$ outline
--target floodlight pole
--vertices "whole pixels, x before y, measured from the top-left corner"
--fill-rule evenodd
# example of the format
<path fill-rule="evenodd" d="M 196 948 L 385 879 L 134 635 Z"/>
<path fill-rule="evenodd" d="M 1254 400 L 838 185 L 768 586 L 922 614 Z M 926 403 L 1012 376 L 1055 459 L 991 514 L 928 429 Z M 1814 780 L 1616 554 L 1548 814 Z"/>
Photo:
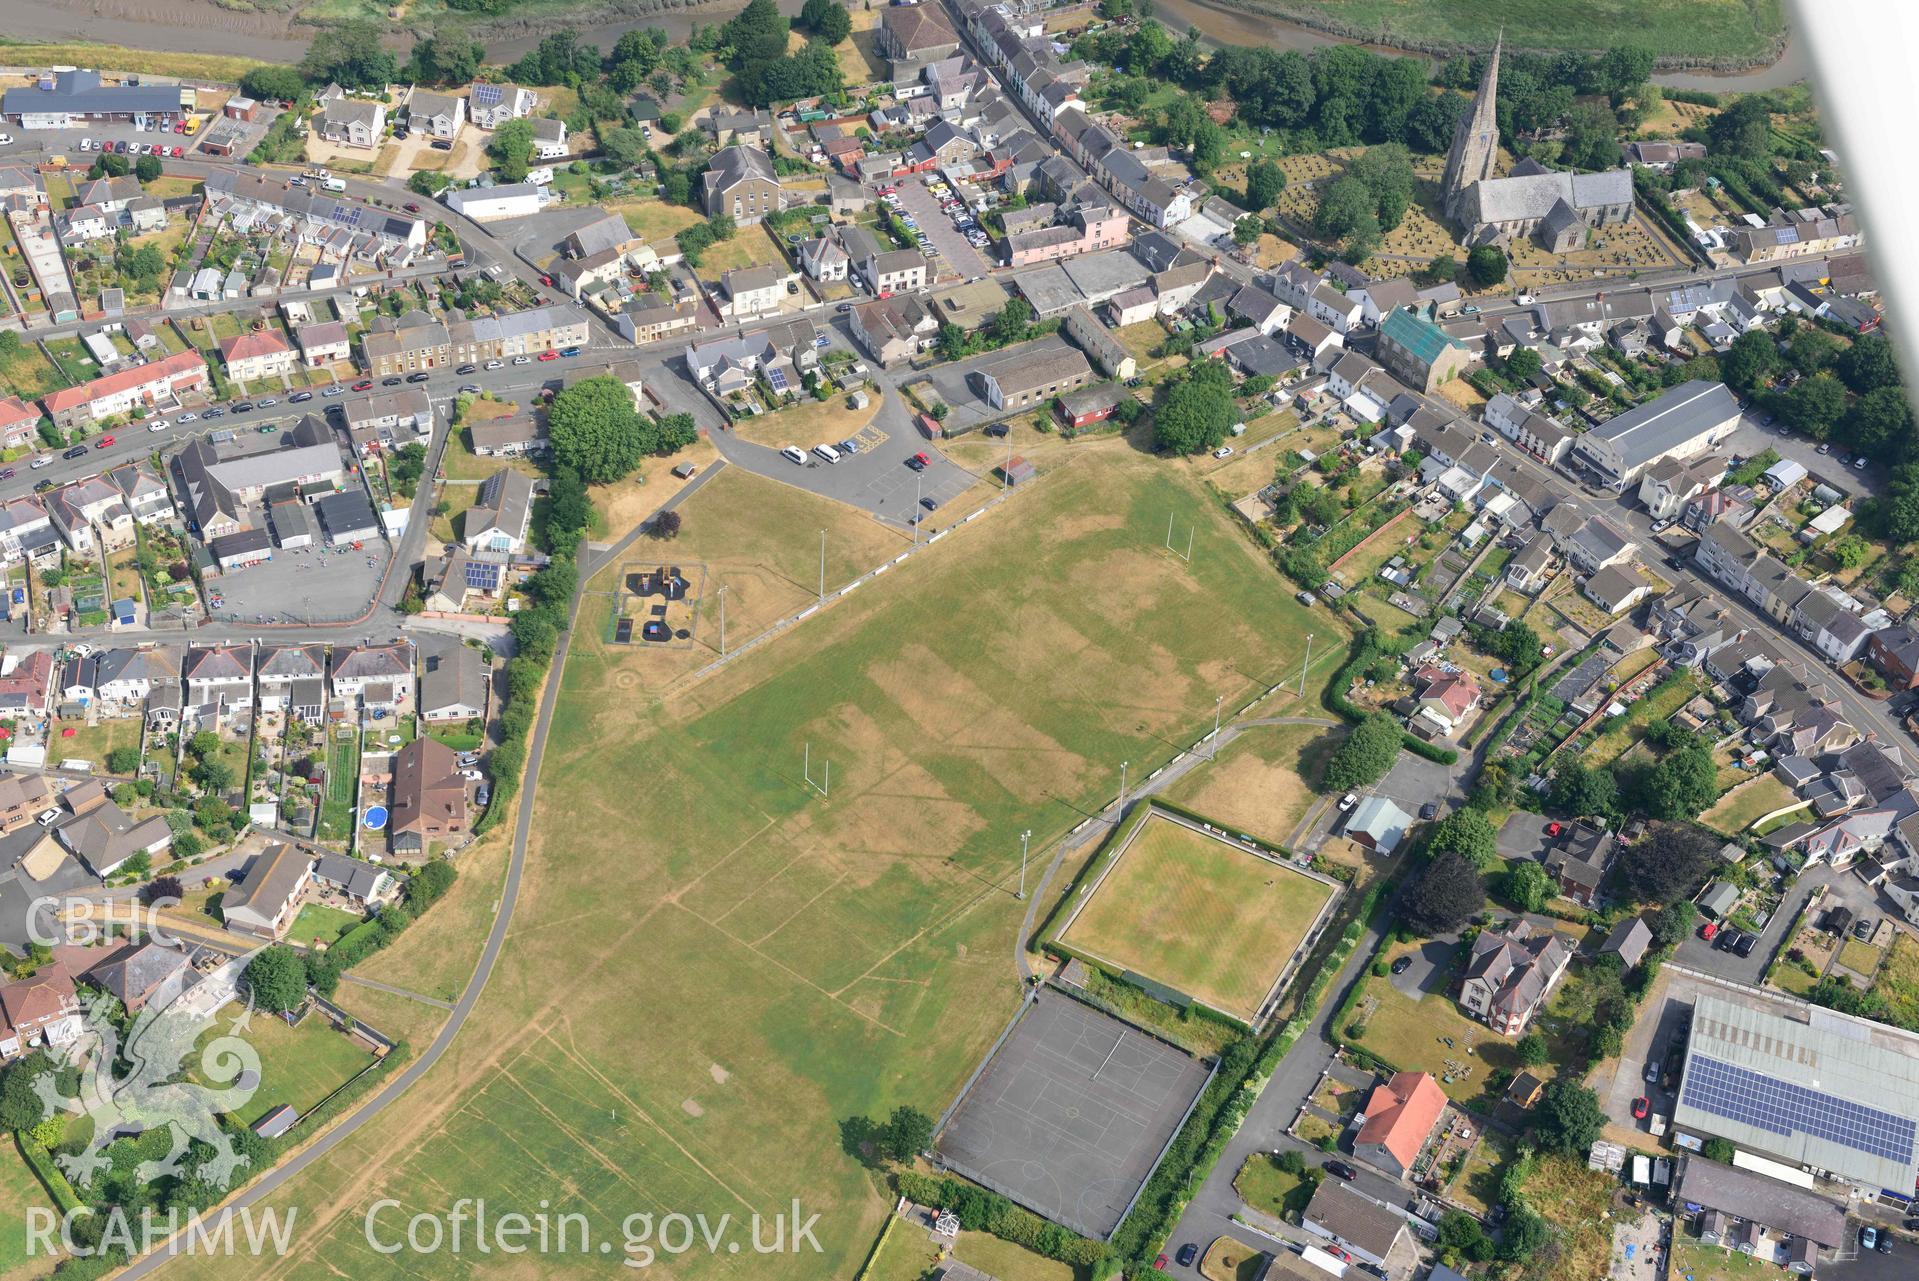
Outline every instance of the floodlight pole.
<path fill-rule="evenodd" d="M 824 598 L 824 584 L 826 568 L 826 530 L 822 528 L 820 532 L 819 591 L 819 599 L 823 604 Z"/>
<path fill-rule="evenodd" d="M 915 547 L 919 543 L 920 516 L 923 509 L 921 502 L 923 486 L 923 472 L 916 472 L 916 501 L 911 523 L 913 531 Z"/>
<path fill-rule="evenodd" d="M 1123 761 L 1121 767 L 1121 784 L 1119 793 L 1118 806 L 1119 815 L 1115 817 L 1116 825 L 1123 815 L 1126 793 L 1127 770 L 1130 762 Z"/>
<path fill-rule="evenodd" d="M 1174 514 L 1169 511 L 1169 517 L 1168 528 L 1164 544 L 1168 550 L 1171 550 L 1171 540 L 1174 524 Z"/>
<path fill-rule="evenodd" d="M 721 656 L 724 657 L 726 652 L 725 639 L 725 603 L 727 587 L 723 584 L 718 587 L 719 611 L 719 647 Z"/>
<path fill-rule="evenodd" d="M 1006 462 L 1002 470 L 1002 491 L 1010 487 L 1010 467 L 1013 456 L 1013 445 L 1009 430 L 1008 437 Z"/>
<path fill-rule="evenodd" d="M 1302 699 L 1305 692 L 1313 639 L 1313 634 L 1309 633 L 1307 638 L 1306 655 L 1302 665 L 1302 673 L 1300 689 Z"/>
<path fill-rule="evenodd" d="M 1211 741 L 1211 746 L 1208 759 L 1212 760 L 1216 759 L 1218 739 L 1221 727 L 1220 723 L 1223 700 L 1223 695 L 1216 696 L 1216 704 L 1215 727 Z"/>
<path fill-rule="evenodd" d="M 1022 849 L 1019 890 L 1017 897 L 1022 901 L 1026 895 L 1024 887 L 1026 876 L 1026 869 L 1028 854 L 1028 845 L 1031 833 L 1029 829 L 1021 833 Z"/>

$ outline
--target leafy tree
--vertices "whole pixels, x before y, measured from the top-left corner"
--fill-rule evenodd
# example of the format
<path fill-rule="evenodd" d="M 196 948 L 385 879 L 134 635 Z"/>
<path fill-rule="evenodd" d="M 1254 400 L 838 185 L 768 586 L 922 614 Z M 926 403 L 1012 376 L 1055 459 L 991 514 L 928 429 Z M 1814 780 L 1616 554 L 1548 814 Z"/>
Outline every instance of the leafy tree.
<path fill-rule="evenodd" d="M 1702 887 L 1715 864 L 1720 841 L 1702 829 L 1682 824 L 1656 824 L 1641 838 L 1621 851 L 1617 864 L 1623 886 L 1634 901 L 1653 903 L 1670 903 L 1690 899 Z"/>
<path fill-rule="evenodd" d="M 1577 1077 L 1558 1077 L 1546 1086 L 1535 1114 L 1541 1145 L 1547 1150 L 1567 1157 L 1584 1156 L 1598 1138 L 1606 1122 L 1605 1114 L 1594 1091 L 1578 1082 Z"/>
<path fill-rule="evenodd" d="M 294 1009 L 305 999 L 307 980 L 305 966 L 299 954 L 285 944 L 276 944 L 258 953 L 249 963 L 245 973 L 255 1002 L 260 1008 L 277 1013 Z"/>
<path fill-rule="evenodd" d="M 560 392 L 553 400 L 548 415 L 549 435 L 556 463 L 590 484 L 609 484 L 626 476 L 637 467 L 646 449 L 646 436 L 628 388 L 616 378 L 603 376 L 586 379 Z"/>
<path fill-rule="evenodd" d="M 1512 354 L 1507 357 L 1504 363 L 1506 373 L 1512 378 L 1524 381 L 1529 380 L 1541 371 L 1543 366 L 1541 357 L 1536 349 L 1528 347 L 1516 347 Z"/>
<path fill-rule="evenodd" d="M 1506 279 L 1508 272 L 1508 261 L 1505 252 L 1496 245 L 1481 245 L 1469 251 L 1466 269 L 1476 284 L 1482 287 L 1497 285 Z"/>
<path fill-rule="evenodd" d="M 441 85 L 469 83 L 475 78 L 484 55 L 484 48 L 477 42 L 450 36 L 429 36 L 418 41 L 414 47 L 406 68 L 408 78 L 421 83 Z"/>
<path fill-rule="evenodd" d="M 1404 140 L 1413 151 L 1430 154 L 1445 152 L 1449 147 L 1459 119 L 1467 110 L 1470 100 L 1462 95 L 1450 93 L 1424 95 L 1412 104 L 1405 117 Z"/>
<path fill-rule="evenodd" d="M 1708 746 L 1702 743 L 1694 743 L 1669 753 L 1653 765 L 1636 770 L 1631 777 L 1628 792 L 1633 808 L 1651 818 L 1670 820 L 1695 817 L 1711 805 L 1718 797 L 1717 769 Z"/>
<path fill-rule="evenodd" d="M 1388 713 L 1378 712 L 1363 719 L 1329 756 L 1324 776 L 1324 787 L 1331 791 L 1344 791 L 1369 785 L 1384 777 L 1396 762 L 1401 744 L 1401 731 L 1396 720 Z"/>
<path fill-rule="evenodd" d="M 633 168 L 645 160 L 650 149 L 647 141 L 636 128 L 623 126 L 605 128 L 599 135 L 602 152 L 606 158 L 623 169 Z"/>
<path fill-rule="evenodd" d="M 1855 534 L 1848 534 L 1833 541 L 1826 550 L 1836 564 L 1845 569 L 1855 568 L 1864 563 L 1870 554 L 1871 547 L 1864 539 Z"/>
<path fill-rule="evenodd" d="M 530 167 L 534 143 L 532 123 L 524 117 L 504 122 L 494 131 L 487 144 L 488 154 L 495 163 L 497 175 L 503 182 L 514 183 L 523 181 Z"/>
<path fill-rule="evenodd" d="M 1462 927 L 1485 907 L 1484 888 L 1477 870 L 1459 854 L 1447 851 L 1434 859 L 1407 891 L 1401 905 L 1402 919 L 1413 931 L 1430 937 L 1450 933 Z"/>
<path fill-rule="evenodd" d="M 1679 899 L 1666 904 L 1652 916 L 1648 926 L 1655 947 L 1662 949 L 1674 947 L 1691 932 L 1697 913 L 1696 905 L 1688 899 Z"/>
<path fill-rule="evenodd" d="M 1830 373 L 1822 372 L 1802 379 L 1779 398 L 1779 412 L 1787 423 L 1815 439 L 1824 439 L 1830 436 L 1846 409 L 1846 391 L 1840 381 Z"/>
<path fill-rule="evenodd" d="M 1725 1164 L 1731 1164 L 1736 1153 L 1735 1145 L 1728 1140 L 1716 1136 L 1706 1140 L 1702 1147 L 1701 1152 L 1706 1159 Z"/>
<path fill-rule="evenodd" d="M 152 880 L 141 887 L 140 898 L 143 903 L 150 905 L 171 900 L 177 902 L 183 898 L 184 890 L 182 883 L 177 876 L 163 875 Z"/>
<path fill-rule="evenodd" d="M 36 1079 L 55 1068 L 53 1061 L 42 1051 L 37 1050 L 13 1062 L 0 1071 L 0 1129 L 11 1131 L 30 1130 L 43 1119 L 46 1110 L 36 1088 Z"/>
<path fill-rule="evenodd" d="M 1911 406 L 1903 388 L 1897 385 L 1877 388 L 1859 397 L 1848 410 L 1841 425 L 1841 433 L 1854 452 L 1874 457 L 1884 457 L 1892 449 L 1911 450 L 1913 439 L 1913 423 Z"/>
<path fill-rule="evenodd" d="M 1248 214 L 1237 219 L 1233 229 L 1232 236 L 1236 245 L 1244 247 L 1257 243 L 1265 227 L 1257 215 Z"/>
<path fill-rule="evenodd" d="M 371 20 L 355 20 L 332 26 L 315 38 L 301 65 L 301 73 L 308 82 L 316 84 L 335 82 L 348 89 L 381 89 L 396 79 L 398 72 L 396 58 L 382 43 L 384 32 L 382 25 Z"/>
<path fill-rule="evenodd" d="M 1754 329 L 1740 335 L 1719 358 L 1721 378 L 1732 388 L 1743 395 L 1750 395 L 1779 368 L 1779 356 L 1772 336 L 1763 329 Z"/>
<path fill-rule="evenodd" d="M 1498 1254 L 1501 1259 L 1515 1262 L 1529 1259 L 1545 1248 L 1551 1240 L 1552 1228 L 1541 1215 L 1522 1203 L 1511 1209 L 1501 1231 Z"/>
<path fill-rule="evenodd" d="M 737 71 L 754 63 L 766 63 L 783 57 L 787 49 L 789 22 L 779 11 L 774 0 L 751 0 L 747 7 L 725 25 L 722 38 L 725 45 L 732 49 L 732 68 Z"/>
<path fill-rule="evenodd" d="M 201 758 L 190 768 L 189 773 L 205 792 L 219 794 L 230 788 L 234 780 L 234 771 L 224 760 L 212 756 Z"/>
<path fill-rule="evenodd" d="M 142 155 L 135 161 L 134 170 L 136 177 L 143 183 L 151 183 L 162 177 L 163 167 L 159 157 L 152 155 Z"/>
<path fill-rule="evenodd" d="M 896 1162 L 905 1163 L 913 1160 L 930 1146 L 934 1128 L 934 1119 L 918 1108 L 902 1105 L 894 1110 L 880 1134 L 880 1144 L 885 1154 Z"/>
<path fill-rule="evenodd" d="M 1556 887 L 1541 865 L 1529 858 L 1514 863 L 1500 879 L 1501 895 L 1515 908 L 1527 912 L 1537 912 L 1552 898 Z"/>
<path fill-rule="evenodd" d="M 1156 391 L 1154 425 L 1156 444 L 1160 449 L 1183 454 L 1194 454 L 1217 447 L 1229 432 L 1236 411 L 1230 374 L 1219 360 L 1208 360 L 1189 367 L 1182 376 L 1162 383 Z"/>
<path fill-rule="evenodd" d="M 1764 94 L 1750 94 L 1741 96 L 1712 119 L 1707 127 L 1708 148 L 1714 156 L 1737 157 L 1749 160 L 1769 160 L 1771 149 L 1770 97 Z"/>
<path fill-rule="evenodd" d="M 110 751 L 106 757 L 106 767 L 109 773 L 120 775 L 130 775 L 138 770 L 140 763 L 140 752 L 136 746 L 121 746 Z"/>
<path fill-rule="evenodd" d="M 1545 1038 L 1540 1032 L 1532 1031 L 1521 1037 L 1515 1044 L 1515 1052 L 1521 1064 L 1527 1067 L 1540 1067 L 1548 1061 L 1549 1051 Z"/>
<path fill-rule="evenodd" d="M 851 31 L 851 18 L 844 5 L 831 0 L 808 0 L 800 14 L 799 22 L 802 27 L 829 45 L 836 45 L 847 38 Z"/>
<path fill-rule="evenodd" d="M 1865 334 L 1855 339 L 1849 349 L 1838 358 L 1835 367 L 1841 378 L 1852 391 L 1863 396 L 1875 390 L 1898 386 L 1900 377 L 1890 342 L 1883 334 Z"/>
<path fill-rule="evenodd" d="M 1556 769 L 1547 797 L 1548 804 L 1552 809 L 1574 816 L 1613 816 L 1619 813 L 1618 788 L 1612 774 L 1604 768 L 1593 769 L 1572 761 Z"/>
<path fill-rule="evenodd" d="M 659 512 L 653 519 L 650 529 L 653 536 L 662 540 L 670 540 L 677 537 L 683 526 L 683 517 L 676 509 Z"/>
<path fill-rule="evenodd" d="M 1274 162 L 1260 157 L 1248 165 L 1246 173 L 1246 207 L 1253 212 L 1261 212 L 1271 207 L 1286 185 L 1285 172 Z"/>
<path fill-rule="evenodd" d="M 1496 830 L 1488 816 L 1480 809 L 1468 807 L 1456 810 L 1436 824 L 1428 840 L 1429 853 L 1454 852 L 1466 858 L 1482 871 L 1497 863 Z"/>
<path fill-rule="evenodd" d="M 1802 324 L 1795 328 L 1787 342 L 1787 359 L 1794 368 L 1807 375 L 1825 370 L 1832 366 L 1841 349 L 1837 339 L 1825 331 L 1810 324 Z"/>
<path fill-rule="evenodd" d="M 239 87 L 246 96 L 257 99 L 295 102 L 305 98 L 309 90 L 308 82 L 297 68 L 285 65 L 269 64 L 252 67 L 240 77 Z"/>

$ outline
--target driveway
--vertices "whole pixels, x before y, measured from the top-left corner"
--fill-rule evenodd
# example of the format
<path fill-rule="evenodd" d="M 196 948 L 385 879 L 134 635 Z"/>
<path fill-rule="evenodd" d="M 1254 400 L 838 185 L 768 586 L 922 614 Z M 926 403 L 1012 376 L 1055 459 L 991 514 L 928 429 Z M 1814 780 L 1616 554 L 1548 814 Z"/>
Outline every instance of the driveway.
<path fill-rule="evenodd" d="M 1390 976 L 1394 988 L 1411 999 L 1419 1000 L 1430 994 L 1443 994 L 1449 983 L 1452 964 L 1458 954 L 1459 939 L 1456 934 L 1424 941 L 1418 949 L 1407 956 L 1411 963 L 1404 971 Z"/>
<path fill-rule="evenodd" d="M 1805 872 L 1787 892 L 1778 911 L 1771 917 L 1751 955 L 1743 958 L 1730 951 L 1722 950 L 1700 937 L 1696 929 L 1681 941 L 1673 956 L 1677 963 L 1739 983 L 1756 986 L 1810 895 L 1821 886 L 1830 887 L 1827 900 L 1829 905 L 1845 902 L 1856 914 L 1877 915 L 1880 911 L 1872 891 L 1848 872 L 1838 872 L 1824 864 Z"/>
<path fill-rule="evenodd" d="M 1464 753 L 1459 764 L 1450 767 L 1401 750 L 1397 761 L 1388 775 L 1370 790 L 1389 798 L 1410 816 L 1416 818 L 1422 806 L 1435 801 L 1443 803 L 1448 799 L 1461 799 L 1454 787 L 1453 770 L 1471 764 L 1472 753 Z"/>
<path fill-rule="evenodd" d="M 1496 847 L 1500 857 L 1511 860 L 1523 858 L 1541 862 L 1558 840 L 1548 832 L 1548 826 L 1554 821 L 1543 816 L 1525 811 L 1517 811 L 1510 817 L 1497 834 Z"/>
<path fill-rule="evenodd" d="M 936 198 L 923 185 L 919 178 L 901 182 L 898 193 L 903 208 L 917 221 L 922 239 L 941 251 L 939 257 L 929 260 L 929 270 L 945 269 L 956 272 L 964 279 L 970 280 L 988 273 L 989 264 L 955 227 L 950 216 L 942 210 Z"/>

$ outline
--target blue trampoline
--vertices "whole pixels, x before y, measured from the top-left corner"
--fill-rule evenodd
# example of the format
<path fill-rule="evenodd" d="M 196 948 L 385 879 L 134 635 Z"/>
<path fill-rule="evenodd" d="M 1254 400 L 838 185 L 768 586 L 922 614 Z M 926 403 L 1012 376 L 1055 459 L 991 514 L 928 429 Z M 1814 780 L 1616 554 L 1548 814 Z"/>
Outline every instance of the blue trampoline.
<path fill-rule="evenodd" d="M 362 819 L 363 824 L 367 829 L 375 831 L 381 830 L 387 825 L 389 814 L 388 809 L 383 806 L 373 806 L 368 809 Z"/>

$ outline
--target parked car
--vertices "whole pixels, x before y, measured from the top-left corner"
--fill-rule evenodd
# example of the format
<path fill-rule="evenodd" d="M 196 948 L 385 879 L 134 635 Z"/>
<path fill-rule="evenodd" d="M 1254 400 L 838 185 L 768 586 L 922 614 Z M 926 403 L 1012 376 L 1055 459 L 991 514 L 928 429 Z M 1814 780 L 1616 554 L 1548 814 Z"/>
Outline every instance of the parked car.
<path fill-rule="evenodd" d="M 485 362 L 484 368 L 489 371 L 496 370 L 503 368 L 505 363 L 503 360 L 495 358 Z"/>
<path fill-rule="evenodd" d="M 101 437 L 93 446 L 97 450 L 104 450 L 111 447 L 116 444 L 116 437 L 110 435 Z"/>
<path fill-rule="evenodd" d="M 1879 1234 L 1876 1228 L 1870 1225 L 1865 1225 L 1860 1228 L 1859 1241 L 1862 1252 L 1876 1249 Z"/>
<path fill-rule="evenodd" d="M 459 375 L 470 375 L 476 372 L 478 367 L 472 363 L 467 363 L 459 366 L 455 372 Z"/>
<path fill-rule="evenodd" d="M 371 379 L 365 379 L 352 384 L 351 390 L 358 392 L 370 390 L 374 385 Z"/>
<path fill-rule="evenodd" d="M 256 403 L 256 407 L 262 409 L 270 408 L 278 404 L 277 398 L 267 398 Z"/>
<path fill-rule="evenodd" d="M 1351 1181 L 1357 1178 L 1357 1171 L 1350 1165 L 1342 1161 L 1330 1160 L 1324 1163 L 1323 1168 L 1329 1173 L 1343 1180 Z"/>
<path fill-rule="evenodd" d="M 790 461 L 798 465 L 805 465 L 807 457 L 804 451 L 794 445 L 788 445 L 781 448 L 780 453 Z"/>
<path fill-rule="evenodd" d="M 228 406 L 228 412 L 235 415 L 251 412 L 254 407 L 251 402 L 242 401 Z"/>
<path fill-rule="evenodd" d="M 167 430 L 170 425 L 168 421 L 164 419 L 160 419 L 149 423 L 146 429 L 151 433 L 161 432 Z"/>
<path fill-rule="evenodd" d="M 545 362 L 552 361 L 559 358 L 559 352 L 549 349 L 540 353 L 538 357 L 538 361 Z"/>
<path fill-rule="evenodd" d="M 69 460 L 85 457 L 88 451 L 85 445 L 76 445 L 63 452 L 62 457 Z"/>
<path fill-rule="evenodd" d="M 411 383 L 422 383 L 428 381 L 430 377 L 429 373 L 425 371 L 417 371 L 406 376 L 406 382 Z"/>
<path fill-rule="evenodd" d="M 1633 1099 L 1632 1112 L 1635 1119 L 1643 1120 L 1650 1114 L 1650 1099 L 1645 1096 L 1640 1096 Z"/>
<path fill-rule="evenodd" d="M 514 357 L 512 363 L 516 366 L 526 365 L 533 363 L 531 357 L 522 354 Z"/>
<path fill-rule="evenodd" d="M 1186 1267 L 1192 1266 L 1198 1254 L 1198 1248 L 1196 1244 L 1189 1242 L 1179 1248 L 1176 1259 L 1179 1266 Z"/>
<path fill-rule="evenodd" d="M 1862 917 L 1856 921 L 1852 927 L 1853 936 L 1862 942 L 1870 940 L 1876 928 L 1876 922 L 1870 918 Z"/>
<path fill-rule="evenodd" d="M 381 385 L 387 387 L 393 387 L 402 385 L 406 380 L 401 377 L 396 375 L 387 377 L 381 380 Z"/>
<path fill-rule="evenodd" d="M 314 393 L 310 391 L 301 391 L 293 394 L 288 398 L 290 403 L 305 403 L 314 399 Z"/>
<path fill-rule="evenodd" d="M 1412 961 L 1411 956 L 1401 956 L 1392 962 L 1390 969 L 1391 973 L 1395 975 L 1402 974 L 1411 967 Z"/>
<path fill-rule="evenodd" d="M 915 454 L 906 461 L 906 465 L 917 471 L 923 471 L 930 463 L 930 459 L 924 452 Z"/>
<path fill-rule="evenodd" d="M 1439 807 L 1436 802 L 1429 801 L 1422 805 L 1419 812 L 1420 819 L 1429 821 L 1438 818 Z"/>
<path fill-rule="evenodd" d="M 1742 933 L 1733 949 L 1737 955 L 1743 958 L 1749 957 L 1754 950 L 1757 942 L 1757 937 L 1749 933 Z"/>

